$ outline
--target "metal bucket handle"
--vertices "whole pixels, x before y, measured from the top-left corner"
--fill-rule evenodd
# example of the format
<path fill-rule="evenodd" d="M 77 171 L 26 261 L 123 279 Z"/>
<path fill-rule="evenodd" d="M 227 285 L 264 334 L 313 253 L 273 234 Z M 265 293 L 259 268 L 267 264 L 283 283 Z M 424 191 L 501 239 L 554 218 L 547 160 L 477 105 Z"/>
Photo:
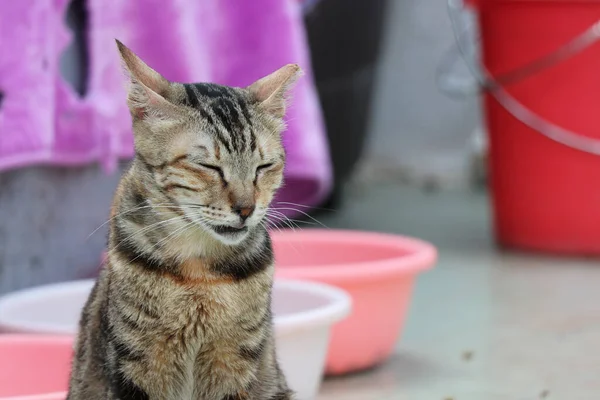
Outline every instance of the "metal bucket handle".
<path fill-rule="evenodd" d="M 552 140 L 578 150 L 600 156 L 600 140 L 587 137 L 561 127 L 543 118 L 525 106 L 508 93 L 503 86 L 523 79 L 535 73 L 558 63 L 575 55 L 600 40 L 600 19 L 580 35 L 552 53 L 535 60 L 524 66 L 494 78 L 483 65 L 478 67 L 471 61 L 463 41 L 463 33 L 459 32 L 459 16 L 465 9 L 463 0 L 447 0 L 448 11 L 456 43 L 455 46 L 475 79 L 477 92 L 484 90 L 490 93 L 507 111 L 524 124 Z M 464 86 L 459 88 L 441 84 L 444 80 L 449 83 L 452 78 L 443 68 L 438 68 L 438 85 L 441 90 L 455 95 L 460 94 L 464 95 L 474 92 Z"/>

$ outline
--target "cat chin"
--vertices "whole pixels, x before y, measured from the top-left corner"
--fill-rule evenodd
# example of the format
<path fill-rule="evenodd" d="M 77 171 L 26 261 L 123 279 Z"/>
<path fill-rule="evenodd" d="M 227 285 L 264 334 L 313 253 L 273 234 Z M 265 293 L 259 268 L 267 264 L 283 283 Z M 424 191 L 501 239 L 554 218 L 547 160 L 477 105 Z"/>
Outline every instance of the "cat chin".
<path fill-rule="evenodd" d="M 218 234 L 214 233 L 213 236 L 214 238 L 224 244 L 229 246 L 233 246 L 241 244 L 248 236 L 248 233 L 234 236 L 236 237 L 229 236 L 225 236 Z"/>

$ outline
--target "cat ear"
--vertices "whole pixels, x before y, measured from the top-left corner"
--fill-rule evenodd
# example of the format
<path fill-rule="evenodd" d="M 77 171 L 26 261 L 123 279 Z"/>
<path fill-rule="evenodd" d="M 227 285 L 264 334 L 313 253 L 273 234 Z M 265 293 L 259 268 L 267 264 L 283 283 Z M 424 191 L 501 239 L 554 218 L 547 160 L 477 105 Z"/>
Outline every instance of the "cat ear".
<path fill-rule="evenodd" d="M 167 117 L 174 115 L 177 107 L 167 100 L 166 96 L 170 87 L 170 82 L 163 77 L 157 72 L 151 68 L 126 46 L 118 40 L 116 40 L 117 46 L 126 71 L 130 79 L 130 84 L 128 90 L 128 104 L 133 117 L 142 119 L 148 116 Z"/>
<path fill-rule="evenodd" d="M 248 87 L 251 94 L 264 110 L 276 117 L 281 118 L 284 116 L 286 107 L 286 95 L 297 79 L 301 76 L 302 72 L 300 68 L 297 64 L 288 64 L 267 76 L 257 81 Z"/>

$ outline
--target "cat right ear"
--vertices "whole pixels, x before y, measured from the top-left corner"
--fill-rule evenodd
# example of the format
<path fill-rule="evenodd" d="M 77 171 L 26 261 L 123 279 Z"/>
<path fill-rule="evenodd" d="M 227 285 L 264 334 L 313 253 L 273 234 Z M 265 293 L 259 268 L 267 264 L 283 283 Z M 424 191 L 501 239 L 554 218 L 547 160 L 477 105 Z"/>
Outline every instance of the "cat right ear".
<path fill-rule="evenodd" d="M 293 85 L 302 73 L 300 67 L 296 64 L 288 64 L 267 76 L 260 79 L 248 87 L 248 89 L 254 98 L 266 112 L 278 118 L 283 118 L 286 107 L 286 98 L 289 91 Z"/>
<path fill-rule="evenodd" d="M 126 46 L 118 40 L 116 40 L 117 45 L 125 69 L 129 76 L 130 80 L 128 91 L 128 104 L 133 117 L 139 119 L 144 119 L 150 116 L 159 117 L 166 117 L 173 116 L 177 111 L 177 107 L 167 100 L 166 96 L 170 87 L 170 82 L 163 77 L 157 72 L 151 68 Z"/>

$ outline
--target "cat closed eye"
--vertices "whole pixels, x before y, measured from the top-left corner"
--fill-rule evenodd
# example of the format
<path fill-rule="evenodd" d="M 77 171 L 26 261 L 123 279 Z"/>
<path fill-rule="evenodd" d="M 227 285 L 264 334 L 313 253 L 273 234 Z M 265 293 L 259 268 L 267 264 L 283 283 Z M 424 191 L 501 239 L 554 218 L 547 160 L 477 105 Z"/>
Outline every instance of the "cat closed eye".
<path fill-rule="evenodd" d="M 201 163 L 198 163 L 198 165 L 206 169 L 208 169 L 218 173 L 219 177 L 223 180 L 224 184 L 226 184 L 225 176 L 222 169 L 219 167 L 214 165 Z"/>
<path fill-rule="evenodd" d="M 204 168 L 212 170 L 219 173 L 220 174 L 222 173 L 222 169 L 220 167 L 208 164 L 200 163 L 198 163 L 198 165 Z"/>
<path fill-rule="evenodd" d="M 271 163 L 267 163 L 269 164 L 264 164 L 257 167 L 257 173 L 261 171 L 263 171 L 270 168 L 275 164 Z"/>

